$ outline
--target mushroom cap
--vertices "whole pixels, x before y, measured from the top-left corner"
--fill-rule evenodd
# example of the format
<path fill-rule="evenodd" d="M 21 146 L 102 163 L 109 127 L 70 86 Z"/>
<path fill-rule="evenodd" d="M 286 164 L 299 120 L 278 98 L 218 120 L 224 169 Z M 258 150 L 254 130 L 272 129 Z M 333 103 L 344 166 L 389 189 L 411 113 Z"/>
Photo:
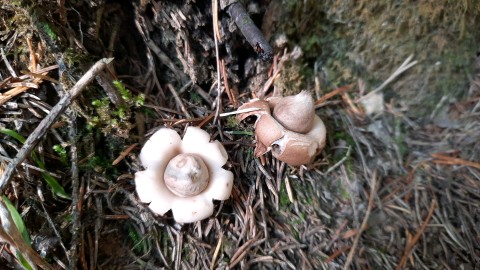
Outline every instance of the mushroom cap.
<path fill-rule="evenodd" d="M 278 140 L 272 143 L 272 155 L 276 158 L 292 166 L 297 166 L 310 163 L 315 156 L 322 150 L 325 145 L 326 139 L 326 128 L 321 118 L 315 115 L 313 129 L 306 134 L 302 134 L 289 131 L 285 131 L 285 136 Z"/>
<path fill-rule="evenodd" d="M 314 102 L 310 94 L 306 91 L 303 91 L 294 96 L 282 97 L 271 97 L 264 100 L 255 99 L 241 106 L 238 110 L 250 108 L 257 108 L 260 110 L 244 113 L 240 113 L 236 119 L 240 121 L 252 115 L 258 116 L 254 126 L 256 139 L 255 156 L 260 156 L 271 150 L 274 157 L 288 164 L 295 166 L 302 165 L 310 163 L 313 159 L 324 147 L 326 140 L 326 131 L 324 123 L 315 113 Z"/>
<path fill-rule="evenodd" d="M 305 135 L 307 135 L 313 138 L 313 140 L 317 142 L 318 145 L 317 154 L 325 147 L 326 143 L 327 134 L 325 125 L 321 118 L 319 116 L 315 115 L 314 120 L 314 122 L 312 130 Z"/>
<path fill-rule="evenodd" d="M 233 185 L 233 173 L 222 168 L 227 161 L 228 157 L 223 145 L 219 141 L 210 142 L 210 137 L 208 133 L 196 127 L 188 127 L 183 139 L 173 130 L 165 128 L 161 129 L 151 136 L 142 149 L 140 155 L 140 159 L 146 170 L 135 173 L 135 182 L 136 188 L 140 201 L 144 203 L 149 203 L 149 208 L 157 214 L 163 215 L 171 209 L 175 220 L 180 223 L 190 223 L 204 219 L 213 214 L 213 204 L 212 199 L 221 200 L 225 200 L 229 198 Z M 204 190 L 197 195 L 189 197 L 180 197 L 174 194 L 166 185 L 164 179 L 165 170 L 169 161 L 177 155 L 182 153 L 190 153 L 202 159 L 206 166 L 210 175 L 208 184 Z"/>
<path fill-rule="evenodd" d="M 168 162 L 164 175 L 165 185 L 176 195 L 182 197 L 190 197 L 198 194 L 204 190 L 207 186 L 209 181 L 209 173 L 207 168 L 202 159 L 194 154 L 187 153 L 183 153 L 176 156 Z"/>
<path fill-rule="evenodd" d="M 256 157 L 260 156 L 264 154 L 270 150 L 269 148 L 272 143 L 279 139 L 283 137 L 285 133 L 285 129 L 269 114 L 262 114 L 258 119 L 255 125 L 255 133 L 257 141 L 257 147 L 255 150 L 255 155 Z"/>
<path fill-rule="evenodd" d="M 315 109 L 314 108 L 314 102 L 308 91 L 303 91 L 298 94 L 293 96 L 271 98 L 267 99 L 272 109 L 273 107 L 272 113 L 273 117 L 284 127 L 288 130 L 299 133 L 306 134 L 311 130 L 314 124 Z"/>

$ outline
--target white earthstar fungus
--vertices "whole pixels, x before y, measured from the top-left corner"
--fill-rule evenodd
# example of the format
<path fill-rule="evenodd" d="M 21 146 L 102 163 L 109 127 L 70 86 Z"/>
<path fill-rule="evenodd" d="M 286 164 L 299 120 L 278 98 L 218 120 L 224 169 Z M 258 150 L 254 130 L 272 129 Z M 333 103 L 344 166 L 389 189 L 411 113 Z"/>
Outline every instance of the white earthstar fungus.
<path fill-rule="evenodd" d="M 188 127 L 183 139 L 172 129 L 163 128 L 154 133 L 141 150 L 140 159 L 146 170 L 135 173 L 135 185 L 140 201 L 144 203 L 149 203 L 149 208 L 157 214 L 163 215 L 171 209 L 175 220 L 179 223 L 189 223 L 205 219 L 212 215 L 214 207 L 212 200 L 225 200 L 229 198 L 233 185 L 233 173 L 222 168 L 229 158 L 222 144 L 217 141 L 210 142 L 210 137 L 208 133 L 199 128 L 193 127 Z"/>
<path fill-rule="evenodd" d="M 264 100 L 254 99 L 238 108 L 239 110 L 248 109 L 259 109 L 254 111 L 239 114 L 236 118 L 240 121 L 252 115 L 258 116 L 254 127 L 255 129 L 256 145 L 254 153 L 257 158 L 271 150 L 274 157 L 290 165 L 296 166 L 303 165 L 310 163 L 323 148 L 326 142 L 326 129 L 324 123 L 315 113 L 314 103 L 312 98 L 308 92 L 303 91 L 296 95 L 284 97 L 271 97 Z"/>

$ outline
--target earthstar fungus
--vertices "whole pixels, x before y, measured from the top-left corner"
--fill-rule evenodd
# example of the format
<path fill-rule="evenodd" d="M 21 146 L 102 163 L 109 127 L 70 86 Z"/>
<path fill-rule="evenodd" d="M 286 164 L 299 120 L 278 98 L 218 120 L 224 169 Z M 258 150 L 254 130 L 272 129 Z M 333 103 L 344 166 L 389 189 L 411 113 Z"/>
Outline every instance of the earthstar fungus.
<path fill-rule="evenodd" d="M 310 163 L 318 153 L 322 150 L 325 145 L 326 139 L 326 129 L 322 120 L 315 114 L 314 103 L 313 99 L 307 91 L 303 91 L 296 95 L 284 97 L 271 97 L 264 100 L 254 99 L 240 107 L 238 110 L 256 108 L 259 110 L 239 114 L 236 119 L 240 121 L 254 114 L 257 118 L 254 126 L 256 139 L 255 156 L 258 157 L 270 151 L 274 157 L 290 165 L 297 166 Z"/>
<path fill-rule="evenodd" d="M 141 202 L 149 204 L 149 208 L 157 214 L 163 215 L 171 209 L 175 220 L 180 223 L 190 223 L 204 219 L 212 215 L 214 206 L 212 200 L 225 200 L 229 198 L 233 185 L 233 173 L 222 168 L 227 161 L 228 156 L 222 144 L 217 141 L 210 142 L 210 137 L 208 133 L 199 128 L 193 127 L 188 127 L 182 140 L 175 130 L 162 128 L 153 134 L 141 150 L 140 159 L 146 170 L 135 173 L 135 180 L 136 190 Z"/>

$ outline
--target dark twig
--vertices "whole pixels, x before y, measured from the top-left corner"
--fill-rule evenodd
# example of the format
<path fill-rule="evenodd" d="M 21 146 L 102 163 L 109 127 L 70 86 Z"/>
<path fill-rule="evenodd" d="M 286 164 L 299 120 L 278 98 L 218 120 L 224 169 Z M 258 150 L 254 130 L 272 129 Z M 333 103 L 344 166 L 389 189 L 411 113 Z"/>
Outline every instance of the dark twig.
<path fill-rule="evenodd" d="M 246 39 L 253 48 L 262 59 L 264 61 L 270 61 L 273 56 L 273 50 L 272 48 L 265 38 L 263 34 L 256 26 L 241 3 L 235 2 L 227 7 L 227 11 L 230 16 L 235 22 L 237 26 L 240 30 Z"/>
<path fill-rule="evenodd" d="M 101 72 L 96 76 L 96 80 L 98 84 L 102 87 L 109 98 L 115 106 L 119 107 L 123 106 L 127 106 L 121 95 L 120 91 L 114 87 L 111 77 L 107 72 Z"/>
<path fill-rule="evenodd" d="M 7 185 L 12 174 L 15 169 L 31 152 L 38 142 L 44 135 L 53 123 L 60 115 L 82 91 L 95 77 L 102 70 L 114 59 L 112 58 L 105 58 L 96 62 L 80 79 L 72 88 L 69 92 L 68 91 L 52 109 L 49 114 L 44 118 L 33 132 L 29 136 L 22 147 L 19 151 L 14 159 L 8 165 L 4 173 L 0 179 L 0 192 L 2 192 L 6 185 Z"/>
<path fill-rule="evenodd" d="M 70 108 L 67 112 L 70 119 L 69 139 L 71 144 L 70 149 L 72 188 L 72 232 L 71 230 L 72 236 L 71 243 L 70 256 L 69 260 L 70 262 L 69 269 L 75 270 L 79 255 L 80 237 L 81 228 L 80 209 L 79 200 L 81 200 L 78 161 L 78 154 L 76 141 L 77 133 L 77 127 L 76 118 L 73 111 Z"/>
<path fill-rule="evenodd" d="M 61 178 L 62 176 L 58 174 L 50 172 L 50 171 L 42 169 L 38 167 L 31 165 L 27 163 L 21 163 L 21 165 L 26 167 L 27 168 L 38 171 L 39 172 L 50 175 L 57 178 Z M 14 159 L 7 158 L 9 157 L 1 156 L 0 154 L 0 160 L 6 161 L 8 162 L 10 162 Z"/>

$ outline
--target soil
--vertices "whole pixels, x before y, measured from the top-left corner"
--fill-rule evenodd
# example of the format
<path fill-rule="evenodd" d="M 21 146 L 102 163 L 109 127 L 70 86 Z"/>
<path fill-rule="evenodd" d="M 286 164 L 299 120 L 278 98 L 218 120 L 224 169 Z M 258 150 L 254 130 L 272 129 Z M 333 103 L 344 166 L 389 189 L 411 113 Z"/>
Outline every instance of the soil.
<path fill-rule="evenodd" d="M 480 73 L 479 41 L 480 5 L 475 1 L 368 1 L 264 0 L 240 2 L 263 35 L 243 33 L 235 19 L 243 17 L 229 10 L 236 1 L 206 1 L 182 0 L 98 1 L 76 0 L 19 1 L 1 1 L 0 42 L 2 60 L 0 64 L 0 149 L 2 176 L 0 183 L 1 198 L 0 263 L 2 269 L 290 269 L 479 269 L 480 265 Z M 144 142 L 159 128 L 168 127 L 183 135 L 188 126 L 199 126 L 225 146 L 229 159 L 224 168 L 234 172 L 234 186 L 229 200 L 214 202 L 214 215 L 204 220 L 189 224 L 176 223 L 170 210 L 163 216 L 154 214 L 135 192 L 135 173 L 144 169 L 138 157 Z M 224 112 L 233 112 L 250 99 L 295 94 L 307 89 L 315 100 L 316 111 L 327 127 L 327 145 L 310 165 L 290 166 L 267 154 L 259 158 L 254 156 L 255 138 L 254 119 L 238 123 L 234 115 L 222 116 Z M 36 138 L 34 130 L 55 113 L 55 107 L 98 60 L 114 58 L 97 72 L 59 116 L 54 118 L 46 133 Z M 15 161 L 30 140 L 35 140 L 25 160 Z M 8 164 L 17 165 L 10 176 Z"/>

